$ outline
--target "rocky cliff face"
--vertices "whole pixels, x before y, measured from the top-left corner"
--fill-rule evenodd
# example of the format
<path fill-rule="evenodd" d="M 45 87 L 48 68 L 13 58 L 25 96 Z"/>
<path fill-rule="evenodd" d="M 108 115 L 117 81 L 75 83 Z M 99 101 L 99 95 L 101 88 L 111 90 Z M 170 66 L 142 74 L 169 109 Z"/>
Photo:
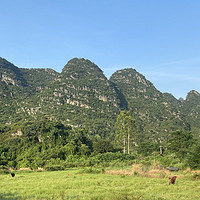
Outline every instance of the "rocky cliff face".
<path fill-rule="evenodd" d="M 11 86 L 25 86 L 26 84 L 26 82 L 19 68 L 10 63 L 6 60 L 0 57 L 0 79 L 2 84 L 10 85 Z"/>
<path fill-rule="evenodd" d="M 187 94 L 186 100 L 183 103 L 182 109 L 185 116 L 185 117 L 191 126 L 191 128 L 192 132 L 193 132 L 200 136 L 199 131 L 200 133 L 200 122 L 199 124 L 200 118 L 200 95 L 197 91 L 193 90 Z"/>
<path fill-rule="evenodd" d="M 51 96 L 57 100 L 57 104 L 59 105 L 57 115 L 61 120 L 71 125 L 78 126 L 85 126 L 90 127 L 92 132 L 100 132 L 105 129 L 110 130 L 114 123 L 114 121 L 120 109 L 120 101 L 113 86 L 110 83 L 104 75 L 101 69 L 96 65 L 88 60 L 75 58 L 69 61 L 64 67 L 62 72 L 52 85 L 50 89 L 51 93 Z"/>
<path fill-rule="evenodd" d="M 65 97 L 64 101 L 69 104 L 77 105 L 81 107 L 90 108 L 96 109 L 103 113 L 106 112 L 111 112 L 115 107 L 119 108 L 119 100 L 115 91 L 113 87 L 104 75 L 101 69 L 96 65 L 88 60 L 82 59 L 71 59 L 67 64 L 62 71 L 61 76 L 60 82 L 65 86 Z M 102 106 L 96 107 L 95 103 Z"/>
<path fill-rule="evenodd" d="M 144 76 L 133 69 L 124 69 L 116 72 L 111 76 L 110 81 L 114 83 L 117 87 L 124 95 L 128 104 L 128 108 L 131 112 L 137 122 L 139 128 L 138 132 L 149 133 L 146 135 L 153 137 L 158 138 L 163 136 L 170 131 L 178 129 L 189 129 L 187 122 L 184 119 L 181 112 L 174 103 L 170 102 L 168 98 L 155 88 L 153 84 L 147 80 Z"/>
<path fill-rule="evenodd" d="M 1 79 L 0 84 L 0 105 L 1 103 L 0 112 L 1 112 L 0 123 L 12 123 L 21 120 L 33 119 L 37 118 L 37 113 L 41 116 L 45 114 L 45 113 L 41 111 L 42 107 L 41 102 L 42 101 L 41 97 L 44 90 L 54 79 L 54 78 L 58 73 L 50 69 L 21 69 L 9 62 L 4 59 L 0 58 L 0 75 Z"/>
<path fill-rule="evenodd" d="M 93 133 L 104 135 L 110 132 L 115 122 L 120 110 L 130 110 L 135 119 L 139 132 L 149 137 L 162 139 L 162 135 L 170 131 L 184 128 L 189 130 L 191 124 L 192 129 L 196 131 L 200 130 L 198 123 L 200 110 L 199 111 L 200 99 L 199 94 L 195 91 L 191 91 L 188 95 L 185 101 L 178 101 L 172 95 L 164 94 L 157 90 L 151 82 L 146 80 L 144 76 L 133 69 L 125 69 L 114 72 L 109 81 L 104 75 L 101 69 L 89 60 L 75 58 L 69 61 L 64 67 L 60 74 L 51 69 L 28 69 L 18 68 L 4 59 L 0 58 L 0 110 L 1 114 L 0 119 L 0 123 L 12 123 L 21 120 L 35 119 L 47 116 L 52 119 L 56 119 L 73 126 L 85 126 Z"/>
<path fill-rule="evenodd" d="M 90 128 L 92 132 L 104 132 L 99 134 L 104 134 L 105 130 L 110 130 L 114 123 L 116 117 L 120 110 L 120 99 L 118 96 L 114 87 L 104 75 L 101 69 L 96 65 L 88 60 L 75 58 L 69 61 L 63 69 L 62 73 L 58 73 L 50 69 L 21 69 L 6 61 L 6 66 L 2 64 L 2 69 L 0 75 L 0 77 L 4 77 L 1 81 L 2 86 L 0 91 L 2 95 L 0 100 L 2 104 L 1 111 L 4 115 L 0 119 L 1 123 L 10 123 L 21 120 L 34 119 L 45 116 L 49 116 L 54 119 L 60 120 L 64 123 L 74 126 L 86 126 Z M 26 83 L 27 84 L 12 84 L 13 80 L 17 83 L 19 77 L 21 82 Z M 7 71 L 7 79 L 3 76 Z M 6 102 L 10 102 L 7 105 Z"/>

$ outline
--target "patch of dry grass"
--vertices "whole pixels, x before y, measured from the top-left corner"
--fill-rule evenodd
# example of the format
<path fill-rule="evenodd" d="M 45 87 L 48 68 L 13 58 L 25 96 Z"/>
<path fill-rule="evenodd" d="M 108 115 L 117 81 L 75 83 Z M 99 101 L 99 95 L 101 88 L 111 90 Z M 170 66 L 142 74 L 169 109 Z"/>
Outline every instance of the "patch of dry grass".
<path fill-rule="evenodd" d="M 150 166 L 145 166 L 141 164 L 136 164 L 132 165 L 132 168 L 127 170 L 112 170 L 106 171 L 106 174 L 118 175 L 122 175 L 131 176 L 136 175 L 142 177 L 160 178 L 164 178 L 172 176 L 177 176 L 177 178 L 181 178 L 185 176 L 184 173 L 180 172 L 171 172 L 160 165 L 159 163 L 153 162 L 154 163 Z M 192 171 L 189 169 L 187 169 L 187 170 L 183 172 L 188 173 L 198 173 L 198 171 Z"/>

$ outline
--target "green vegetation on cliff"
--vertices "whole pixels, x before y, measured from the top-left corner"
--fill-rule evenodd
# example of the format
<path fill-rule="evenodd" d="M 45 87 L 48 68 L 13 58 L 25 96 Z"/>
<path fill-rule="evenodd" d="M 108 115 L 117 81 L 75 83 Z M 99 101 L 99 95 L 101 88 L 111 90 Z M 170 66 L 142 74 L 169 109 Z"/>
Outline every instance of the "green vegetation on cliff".
<path fill-rule="evenodd" d="M 43 166 L 47 167 L 49 163 L 54 166 L 77 166 L 76 161 L 85 165 L 91 165 L 98 164 L 100 158 L 92 157 L 98 154 L 106 154 L 111 161 L 116 155 L 118 159 L 126 159 L 115 152 L 123 152 L 134 156 L 135 154 L 147 156 L 156 152 L 156 154 L 163 153 L 168 149 L 167 157 L 170 153 L 178 160 L 184 157 L 184 162 L 186 161 L 194 168 L 199 167 L 199 160 L 192 155 L 199 155 L 199 143 L 194 141 L 200 137 L 200 127 L 199 123 L 200 115 L 200 94 L 195 91 L 189 92 L 186 100 L 177 100 L 172 95 L 158 91 L 150 81 L 146 80 L 144 76 L 133 69 L 125 69 L 117 71 L 111 76 L 110 80 L 107 79 L 100 68 L 89 60 L 75 58 L 69 61 L 64 67 L 62 72 L 58 73 L 51 69 L 27 69 L 19 68 L 0 57 L 0 159 L 1 165 L 5 165 L 15 167 L 29 166 L 34 167 Z M 188 147 L 179 145 L 183 150 L 179 149 L 175 151 L 169 142 L 172 137 L 171 132 L 180 134 L 183 139 L 187 136 L 188 131 L 192 132 L 192 139 Z M 80 162 L 79 157 L 84 159 Z M 186 151 L 182 157 L 181 156 L 186 149 Z M 175 138 L 179 141 L 178 137 Z"/>

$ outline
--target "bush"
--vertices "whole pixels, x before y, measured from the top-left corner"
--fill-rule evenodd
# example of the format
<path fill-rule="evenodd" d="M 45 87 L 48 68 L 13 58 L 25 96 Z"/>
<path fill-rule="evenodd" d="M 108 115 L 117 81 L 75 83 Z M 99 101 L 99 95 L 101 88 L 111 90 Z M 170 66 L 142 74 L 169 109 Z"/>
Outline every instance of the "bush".
<path fill-rule="evenodd" d="M 4 169 L 0 169 L 0 174 L 9 174 L 10 172 L 8 170 Z"/>
<path fill-rule="evenodd" d="M 64 161 L 59 158 L 56 159 L 52 158 L 53 159 L 48 160 L 45 165 L 44 168 L 45 170 L 50 171 L 56 171 L 63 170 L 65 169 L 65 165 Z"/>
<path fill-rule="evenodd" d="M 196 142 L 198 143 L 194 143 L 192 147 L 190 148 L 188 153 L 187 156 L 187 162 L 190 168 L 193 169 L 200 169 L 200 142 Z"/>
<path fill-rule="evenodd" d="M 97 174 L 104 173 L 105 171 L 102 167 L 102 169 L 90 167 L 86 168 L 85 168 L 80 172 L 85 173 Z"/>
<path fill-rule="evenodd" d="M 129 160 L 134 160 L 136 156 L 133 154 L 125 154 L 118 152 L 115 153 L 109 152 L 102 154 L 98 154 L 94 157 L 98 160 L 101 161 L 108 161 L 106 162 L 116 160 L 122 161 Z"/>
<path fill-rule="evenodd" d="M 136 171 L 134 171 L 134 176 L 138 176 L 139 173 Z"/>
<path fill-rule="evenodd" d="M 64 167 L 63 167 L 59 165 L 55 165 L 53 166 L 45 166 L 44 169 L 48 171 L 57 171 L 64 170 Z"/>
<path fill-rule="evenodd" d="M 160 165 L 166 168 L 170 167 L 168 166 L 173 166 L 177 167 L 181 170 L 185 169 L 187 166 L 186 167 L 186 162 L 182 159 L 178 158 L 175 154 L 166 154 L 168 155 L 156 156 L 154 159 L 158 162 L 160 162 Z"/>

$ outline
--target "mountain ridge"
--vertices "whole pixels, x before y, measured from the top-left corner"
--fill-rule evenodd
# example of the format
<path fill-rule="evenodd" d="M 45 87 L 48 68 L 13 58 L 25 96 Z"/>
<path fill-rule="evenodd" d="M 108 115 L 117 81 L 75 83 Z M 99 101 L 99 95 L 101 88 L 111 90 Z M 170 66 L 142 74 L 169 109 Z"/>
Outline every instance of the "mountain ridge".
<path fill-rule="evenodd" d="M 119 70 L 112 74 L 109 79 L 104 75 L 102 70 L 95 64 L 88 59 L 80 58 L 74 58 L 68 61 L 61 73 L 49 68 L 37 68 L 29 69 L 17 67 L 3 58 L 0 58 L 0 95 L 1 93 L 0 103 L 8 106 L 2 106 L 0 110 L 1 114 L 4 114 L 0 118 L 0 123 L 11 123 L 22 120 L 33 119 L 39 118 L 45 115 L 52 116 L 58 120 L 60 120 L 66 124 L 74 126 L 84 126 L 89 128 L 91 132 L 104 135 L 111 131 L 114 125 L 117 116 L 121 110 L 130 110 L 135 119 L 138 126 L 138 131 L 143 133 L 152 135 L 152 137 L 157 138 L 166 133 L 173 130 L 182 128 L 188 130 L 190 129 L 190 123 L 193 130 L 198 134 L 200 128 L 197 124 L 197 120 L 193 123 L 190 119 L 191 112 L 189 112 L 191 107 L 195 110 L 200 104 L 199 92 L 193 90 L 189 92 L 185 100 L 182 102 L 176 99 L 173 95 L 160 92 L 152 83 L 134 69 L 130 68 Z M 196 119 L 199 119 L 200 111 L 192 115 Z"/>

